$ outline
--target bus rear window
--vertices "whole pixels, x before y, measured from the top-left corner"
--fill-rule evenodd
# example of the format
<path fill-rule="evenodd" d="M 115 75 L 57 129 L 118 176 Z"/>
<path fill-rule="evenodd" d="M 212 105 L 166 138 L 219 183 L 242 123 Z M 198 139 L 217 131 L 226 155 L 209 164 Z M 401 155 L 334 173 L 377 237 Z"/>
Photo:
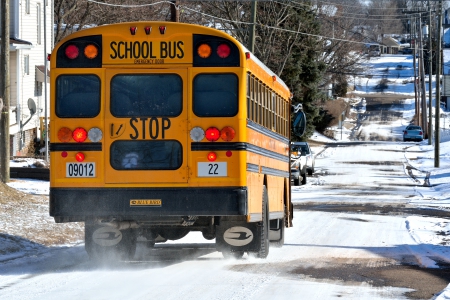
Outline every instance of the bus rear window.
<path fill-rule="evenodd" d="M 56 95 L 55 112 L 58 117 L 63 118 L 89 118 L 97 116 L 100 111 L 100 78 L 95 75 L 61 75 L 56 80 Z"/>
<path fill-rule="evenodd" d="M 238 77 L 234 74 L 201 74 L 194 77 L 193 92 L 193 109 L 196 116 L 203 117 L 228 117 L 235 116 L 238 111 Z"/>
<path fill-rule="evenodd" d="M 182 80 L 180 76 L 175 74 L 143 74 L 137 75 L 121 74 L 113 77 L 111 81 L 111 112 L 113 116 L 118 117 L 143 116 L 161 116 L 174 117 L 179 115 L 182 111 Z"/>
<path fill-rule="evenodd" d="M 154 140 L 150 141 L 117 141 L 112 144 L 110 150 L 110 162 L 112 167 L 117 170 L 174 170 L 179 168 L 182 163 L 182 146 L 178 141 L 170 140 L 166 140 L 162 141 L 158 140 Z"/>

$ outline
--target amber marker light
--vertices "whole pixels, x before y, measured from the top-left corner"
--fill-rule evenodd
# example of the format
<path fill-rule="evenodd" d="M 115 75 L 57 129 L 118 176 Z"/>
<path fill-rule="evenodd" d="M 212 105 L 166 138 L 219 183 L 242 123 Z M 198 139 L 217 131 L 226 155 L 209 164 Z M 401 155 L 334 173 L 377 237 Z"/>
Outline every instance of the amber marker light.
<path fill-rule="evenodd" d="M 225 126 L 221 131 L 221 139 L 225 141 L 230 141 L 234 139 L 235 135 L 235 131 L 232 127 L 228 126 Z"/>
<path fill-rule="evenodd" d="M 84 49 L 84 55 L 89 59 L 93 59 L 97 57 L 98 53 L 98 49 L 95 45 L 91 44 L 88 44 Z"/>
<path fill-rule="evenodd" d="M 217 156 L 215 152 L 210 152 L 209 154 L 208 152 L 207 158 L 210 162 L 211 160 L 211 162 L 216 160 L 217 158 Z"/>
<path fill-rule="evenodd" d="M 197 51 L 198 55 L 202 58 L 207 58 L 211 55 L 212 51 L 211 47 L 207 44 L 201 44 L 197 49 Z"/>
<path fill-rule="evenodd" d="M 75 141 L 79 143 L 83 142 L 85 141 L 87 137 L 87 133 L 85 129 L 80 127 L 74 130 L 72 136 Z"/>
<path fill-rule="evenodd" d="M 75 159 L 79 162 L 83 162 L 85 158 L 85 156 L 82 152 L 78 152 L 77 154 L 76 152 Z"/>
<path fill-rule="evenodd" d="M 59 140 L 64 143 L 65 143 L 69 142 L 72 138 L 72 132 L 69 128 L 65 127 L 61 127 L 63 128 L 60 128 L 57 135 Z"/>

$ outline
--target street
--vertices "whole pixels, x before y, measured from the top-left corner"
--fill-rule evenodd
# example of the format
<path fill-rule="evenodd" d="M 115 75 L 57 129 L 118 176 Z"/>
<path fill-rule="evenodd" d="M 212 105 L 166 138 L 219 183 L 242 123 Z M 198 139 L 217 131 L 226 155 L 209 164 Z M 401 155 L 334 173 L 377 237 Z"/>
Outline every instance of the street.
<path fill-rule="evenodd" d="M 268 259 L 262 260 L 246 256 L 241 260 L 227 260 L 209 243 L 194 233 L 176 242 L 157 245 L 152 250 L 139 243 L 135 260 L 109 265 L 100 265 L 89 260 L 83 245 L 47 249 L 22 258 L 3 262 L 0 269 L 0 299 L 143 299 L 151 297 L 157 299 L 288 299 L 295 295 L 304 299 L 318 297 L 324 299 L 339 297 L 355 299 L 428 299 L 446 287 L 450 278 L 446 247 L 421 243 L 414 235 L 413 226 L 419 221 L 445 217 L 445 212 L 438 210 L 423 211 L 408 204 L 410 199 L 419 197 L 415 190 L 423 188 L 424 177 L 411 178 L 406 170 L 407 161 L 405 155 L 411 145 L 387 142 L 356 142 L 325 145 L 316 157 L 316 171 L 307 184 L 293 189 L 293 200 L 295 204 L 294 227 L 287 229 L 284 248 L 271 248 Z"/>

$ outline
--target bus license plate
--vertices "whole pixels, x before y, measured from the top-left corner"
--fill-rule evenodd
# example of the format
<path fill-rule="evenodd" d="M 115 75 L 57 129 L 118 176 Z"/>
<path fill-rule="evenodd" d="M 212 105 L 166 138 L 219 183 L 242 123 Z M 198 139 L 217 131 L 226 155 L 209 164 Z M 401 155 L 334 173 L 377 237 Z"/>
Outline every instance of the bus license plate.
<path fill-rule="evenodd" d="M 227 163 L 225 162 L 199 162 L 198 165 L 198 177 L 226 177 L 227 175 Z"/>
<path fill-rule="evenodd" d="M 90 162 L 92 163 L 67 163 L 66 166 L 66 177 L 96 177 L 96 172 L 95 163 Z"/>

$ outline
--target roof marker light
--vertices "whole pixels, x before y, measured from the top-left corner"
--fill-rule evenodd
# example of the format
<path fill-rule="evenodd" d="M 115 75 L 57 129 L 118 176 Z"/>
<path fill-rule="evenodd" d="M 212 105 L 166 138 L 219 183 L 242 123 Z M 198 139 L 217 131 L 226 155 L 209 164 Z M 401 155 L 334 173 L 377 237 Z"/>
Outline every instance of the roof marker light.
<path fill-rule="evenodd" d="M 165 34 L 166 28 L 166 26 L 159 26 L 160 35 L 161 34 Z"/>
<path fill-rule="evenodd" d="M 211 47 L 207 44 L 201 44 L 197 49 L 197 54 L 202 58 L 207 58 L 211 55 L 212 51 Z"/>
<path fill-rule="evenodd" d="M 151 33 L 152 27 L 148 26 L 147 25 L 144 29 L 147 36 L 148 35 Z"/>
<path fill-rule="evenodd" d="M 137 27 L 136 26 L 132 26 L 131 25 L 130 30 L 131 35 L 135 35 L 137 30 Z"/>
<path fill-rule="evenodd" d="M 79 54 L 79 50 L 77 46 L 73 44 L 71 44 L 67 46 L 65 50 L 65 55 L 66 53 L 67 58 L 72 59 L 73 59 L 77 58 Z"/>
<path fill-rule="evenodd" d="M 230 55 L 231 51 L 230 46 L 228 44 L 222 43 L 217 48 L 217 53 L 220 58 L 226 58 Z"/>
<path fill-rule="evenodd" d="M 245 53 L 246 59 L 250 59 L 251 57 L 251 53 L 249 52 L 247 52 Z"/>
<path fill-rule="evenodd" d="M 98 49 L 95 45 L 91 44 L 88 44 L 84 49 L 84 55 L 89 59 L 93 59 L 97 57 L 98 53 Z"/>

